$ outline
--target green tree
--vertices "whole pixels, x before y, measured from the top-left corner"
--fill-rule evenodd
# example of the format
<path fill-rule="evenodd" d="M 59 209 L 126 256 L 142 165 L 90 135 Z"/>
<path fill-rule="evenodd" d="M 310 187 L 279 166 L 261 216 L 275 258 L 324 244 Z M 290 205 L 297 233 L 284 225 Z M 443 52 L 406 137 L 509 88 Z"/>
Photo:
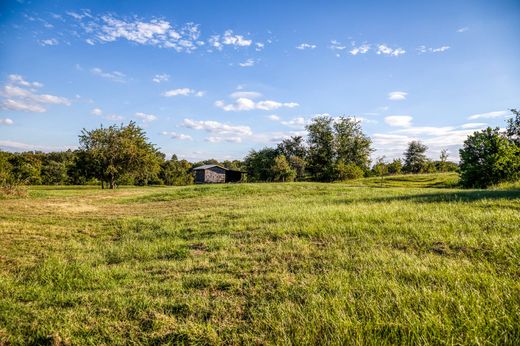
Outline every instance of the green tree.
<path fill-rule="evenodd" d="M 347 164 L 353 163 L 368 173 L 370 164 L 371 144 L 370 138 L 363 133 L 360 121 L 355 120 L 353 117 L 344 117 L 342 116 L 334 121 L 333 126 L 334 130 L 335 154 L 337 162 L 342 161 Z"/>
<path fill-rule="evenodd" d="M 121 125 L 119 126 L 113 125 L 107 128 L 101 128 L 89 131 L 84 129 L 79 137 L 80 139 L 80 149 L 85 151 L 89 157 L 89 161 L 96 167 L 95 173 L 100 181 L 108 183 L 111 189 L 115 188 L 117 180 L 125 175 L 138 176 L 144 172 L 148 174 L 159 171 L 160 160 L 157 150 L 153 144 L 149 143 L 144 131 L 135 124 L 135 122 L 130 122 L 127 126 Z"/>
<path fill-rule="evenodd" d="M 509 110 L 513 113 L 514 117 L 509 119 L 508 119 L 507 123 L 506 134 L 510 141 L 512 141 L 515 145 L 520 147 L 520 112 L 516 109 Z"/>
<path fill-rule="evenodd" d="M 489 127 L 487 129 L 477 132 L 469 136 L 464 143 L 463 148 L 459 150 L 461 159 L 460 164 L 461 184 L 465 187 L 469 187 L 484 188 L 505 181 L 512 181 L 520 178 L 520 148 L 502 134 L 498 128 L 493 129 Z"/>
<path fill-rule="evenodd" d="M 381 187 L 383 186 L 384 178 L 385 175 L 388 174 L 388 165 L 384 162 L 385 158 L 383 155 L 382 157 L 378 157 L 374 166 L 372 170 L 376 176 L 380 177 L 380 181 Z"/>
<path fill-rule="evenodd" d="M 284 155 L 278 155 L 274 160 L 274 162 L 271 168 L 273 175 L 275 181 L 280 181 L 284 182 L 289 181 L 293 181 L 296 175 L 296 171 L 292 168 Z"/>
<path fill-rule="evenodd" d="M 274 163 L 275 158 L 279 155 L 279 152 L 275 149 L 267 147 L 258 151 L 253 150 L 248 154 L 244 160 L 244 165 L 248 175 L 248 181 L 271 181 L 274 179 L 272 169 L 271 169 Z"/>
<path fill-rule="evenodd" d="M 405 158 L 404 159 L 403 171 L 407 173 L 419 173 L 423 172 L 428 160 L 425 154 L 427 150 L 427 146 L 423 145 L 420 141 L 413 141 L 408 144 L 408 148 L 404 153 Z"/>
<path fill-rule="evenodd" d="M 400 174 L 402 169 L 402 163 L 401 159 L 397 158 L 399 159 L 394 159 L 392 162 L 387 165 L 388 173 L 391 174 Z"/>
<path fill-rule="evenodd" d="M 177 155 L 172 155 L 171 159 L 163 162 L 161 165 L 161 170 L 159 175 L 165 185 L 172 185 L 179 186 L 188 185 L 192 184 L 194 180 L 193 176 L 190 172 L 192 165 L 186 160 L 178 160 Z"/>
<path fill-rule="evenodd" d="M 334 180 L 335 168 L 335 152 L 334 133 L 332 125 L 334 120 L 330 117 L 325 116 L 321 116 L 313 119 L 311 123 L 306 126 L 308 133 L 308 169 L 314 180 L 321 181 L 330 181 Z"/>
<path fill-rule="evenodd" d="M 365 173 L 359 166 L 351 162 L 346 164 L 343 160 L 339 160 L 335 165 L 335 179 L 341 181 L 353 179 L 358 179 L 363 177 Z"/>
<path fill-rule="evenodd" d="M 296 180 L 305 180 L 305 169 L 307 165 L 305 159 L 307 156 L 307 149 L 305 146 L 304 141 L 302 136 L 292 136 L 291 138 L 285 139 L 277 145 L 277 151 L 281 154 L 285 156 L 293 170 L 296 171 Z"/>
<path fill-rule="evenodd" d="M 438 170 L 441 172 L 446 172 L 448 164 L 447 165 L 447 160 L 449 156 L 447 150 L 448 149 L 442 149 L 440 155 L 439 163 L 438 166 Z"/>

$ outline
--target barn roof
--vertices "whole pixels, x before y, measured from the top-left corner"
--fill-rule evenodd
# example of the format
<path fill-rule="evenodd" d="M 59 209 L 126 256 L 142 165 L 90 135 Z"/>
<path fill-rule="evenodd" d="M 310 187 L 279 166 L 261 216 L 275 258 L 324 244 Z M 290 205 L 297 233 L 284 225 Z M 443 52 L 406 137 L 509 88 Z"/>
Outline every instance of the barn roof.
<path fill-rule="evenodd" d="M 209 169 L 215 167 L 216 167 L 220 168 L 224 170 L 228 170 L 227 168 L 214 164 L 210 164 L 206 165 L 203 165 L 192 169 L 195 170 L 204 170 Z"/>

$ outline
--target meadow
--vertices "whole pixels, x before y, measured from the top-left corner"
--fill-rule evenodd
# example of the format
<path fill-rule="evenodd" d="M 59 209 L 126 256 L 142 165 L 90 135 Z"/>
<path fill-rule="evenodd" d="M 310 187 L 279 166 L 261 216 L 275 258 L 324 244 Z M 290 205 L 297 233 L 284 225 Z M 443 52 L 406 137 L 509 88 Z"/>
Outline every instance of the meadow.
<path fill-rule="evenodd" d="M 513 187 L 488 190 L 464 190 L 456 188 L 457 174 L 388 177 L 382 184 L 378 177 L 345 183 L 279 183 L 123 188 L 113 191 L 92 187 L 29 187 L 27 197 L 0 198 L 0 345 L 51 344 L 55 345 L 268 344 L 290 345 L 343 344 L 376 345 L 394 344 L 415 345 L 520 345 L 520 189 Z"/>

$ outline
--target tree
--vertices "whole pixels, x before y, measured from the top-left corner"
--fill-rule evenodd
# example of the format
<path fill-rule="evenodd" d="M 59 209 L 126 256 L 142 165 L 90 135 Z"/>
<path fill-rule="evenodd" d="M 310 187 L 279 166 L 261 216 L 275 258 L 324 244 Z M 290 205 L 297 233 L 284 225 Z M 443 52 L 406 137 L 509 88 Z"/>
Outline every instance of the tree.
<path fill-rule="evenodd" d="M 287 160 L 284 155 L 278 155 L 274 160 L 274 162 L 271 168 L 273 173 L 274 179 L 276 181 L 283 181 L 281 182 L 289 181 L 293 181 L 296 175 L 295 171 L 289 164 Z"/>
<path fill-rule="evenodd" d="M 149 143 L 144 131 L 135 124 L 135 122 L 130 122 L 127 126 L 121 125 L 119 126 L 113 125 L 107 128 L 101 128 L 89 131 L 84 128 L 80 137 L 80 149 L 85 151 L 89 157 L 90 162 L 96 167 L 95 173 L 100 181 L 108 182 L 110 188 L 115 189 L 116 181 L 124 175 L 137 176 L 144 174 L 149 174 L 159 171 L 160 158 L 157 150 L 153 144 Z"/>
<path fill-rule="evenodd" d="M 276 149 L 266 147 L 258 151 L 253 150 L 248 154 L 244 160 L 244 164 L 248 175 L 248 181 L 272 181 L 274 177 L 273 176 L 272 168 L 275 159 L 279 154 Z"/>
<path fill-rule="evenodd" d="M 447 170 L 447 160 L 449 156 L 447 150 L 448 149 L 442 149 L 440 155 L 439 165 L 438 170 L 441 172 L 446 172 Z"/>
<path fill-rule="evenodd" d="M 402 163 L 401 159 L 394 159 L 392 162 L 387 165 L 388 173 L 391 174 L 400 174 L 402 169 Z"/>
<path fill-rule="evenodd" d="M 341 181 L 353 179 L 358 179 L 364 176 L 364 171 L 357 165 L 353 163 L 346 163 L 340 159 L 335 166 L 335 179 Z"/>
<path fill-rule="evenodd" d="M 289 163 L 296 173 L 296 179 L 299 181 L 303 181 L 305 178 L 305 171 L 307 163 L 304 159 L 298 156 L 291 156 L 289 159 Z"/>
<path fill-rule="evenodd" d="M 292 136 L 292 137 L 282 140 L 282 142 L 277 145 L 277 149 L 279 153 L 283 155 L 289 160 L 291 157 L 296 156 L 304 160 L 307 154 L 307 150 L 304 144 L 303 137 L 301 136 Z"/>
<path fill-rule="evenodd" d="M 410 173 L 422 173 L 428 160 L 425 154 L 426 150 L 427 150 L 427 146 L 423 145 L 420 141 L 413 141 L 408 144 L 408 148 L 404 153 L 405 158 L 404 160 L 403 171 Z"/>
<path fill-rule="evenodd" d="M 192 174 L 190 172 L 192 165 L 188 161 L 184 160 L 178 160 L 177 155 L 172 155 L 171 159 L 163 162 L 161 165 L 161 170 L 159 176 L 165 185 L 171 185 L 180 186 L 192 184 L 194 179 Z"/>
<path fill-rule="evenodd" d="M 335 152 L 337 162 L 342 161 L 346 164 L 355 164 L 366 172 L 369 170 L 371 149 L 371 140 L 362 132 L 361 123 L 354 118 L 340 116 L 333 124 L 335 140 Z"/>
<path fill-rule="evenodd" d="M 388 172 L 388 167 L 384 160 L 386 160 L 384 156 L 377 158 L 376 162 L 373 168 L 374 173 L 378 176 L 379 176 L 381 180 L 380 179 L 381 188 L 383 185 L 384 177 Z"/>
<path fill-rule="evenodd" d="M 520 147 L 516 145 L 500 132 L 499 128 L 493 129 L 489 127 L 487 129 L 477 132 L 469 136 L 464 143 L 463 148 L 459 150 L 461 159 L 460 163 L 461 183 L 464 187 L 469 187 L 484 188 L 497 183 L 505 181 L 512 181 L 520 178 Z"/>
<path fill-rule="evenodd" d="M 506 134 L 509 140 L 513 142 L 515 145 L 520 147 L 520 111 L 513 109 L 509 110 L 514 114 L 514 118 L 508 119 L 507 123 Z"/>
<path fill-rule="evenodd" d="M 335 162 L 334 133 L 332 128 L 333 118 L 325 116 L 321 116 L 313 119 L 311 123 L 306 126 L 308 133 L 308 139 L 307 141 L 309 146 L 308 155 L 308 169 L 315 180 L 320 181 L 330 181 L 334 180 Z"/>

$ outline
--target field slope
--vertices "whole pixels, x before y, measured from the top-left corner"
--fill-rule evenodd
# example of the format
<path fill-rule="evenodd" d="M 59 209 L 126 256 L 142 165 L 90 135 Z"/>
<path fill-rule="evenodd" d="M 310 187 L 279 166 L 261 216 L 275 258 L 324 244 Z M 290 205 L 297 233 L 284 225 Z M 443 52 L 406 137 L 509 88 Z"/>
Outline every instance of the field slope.
<path fill-rule="evenodd" d="M 275 184 L 250 184 L 149 188 L 122 188 L 113 192 L 92 187 L 30 187 L 28 198 L 0 199 L 0 344 L 41 344 L 295 344 L 469 344 L 520 344 L 520 190 L 463 190 L 439 187 L 452 185 L 453 175 L 399 179 L 381 189 L 375 181 L 340 184 L 299 183 Z M 425 179 L 435 179 L 434 187 L 422 187 Z"/>

